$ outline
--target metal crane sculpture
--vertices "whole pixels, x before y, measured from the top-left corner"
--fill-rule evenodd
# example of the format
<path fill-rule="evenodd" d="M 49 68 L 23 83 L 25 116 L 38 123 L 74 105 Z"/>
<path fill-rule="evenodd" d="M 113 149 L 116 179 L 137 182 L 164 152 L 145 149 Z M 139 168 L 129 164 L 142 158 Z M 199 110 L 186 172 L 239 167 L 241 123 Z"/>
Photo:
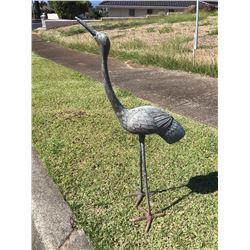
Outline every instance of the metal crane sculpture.
<path fill-rule="evenodd" d="M 117 97 L 112 87 L 109 75 L 108 66 L 108 56 L 110 48 L 110 41 L 107 35 L 101 32 L 96 31 L 95 29 L 79 18 L 75 17 L 78 22 L 93 36 L 100 48 L 101 52 L 101 63 L 105 89 L 106 94 L 119 121 L 121 126 L 126 130 L 131 133 L 139 135 L 140 155 L 140 191 L 129 195 L 133 195 L 137 196 L 136 208 L 144 213 L 144 216 L 139 217 L 132 219 L 133 222 L 145 220 L 147 221 L 145 231 L 148 232 L 151 226 L 153 219 L 164 215 L 164 213 L 157 213 L 153 214 L 151 210 L 150 200 L 145 157 L 145 136 L 149 134 L 157 134 L 167 142 L 167 143 L 172 144 L 184 137 L 185 131 L 181 125 L 171 116 L 167 113 L 158 108 L 151 106 L 142 106 L 131 109 L 128 109 L 123 106 Z M 146 198 L 148 210 L 138 207 L 146 195 Z M 144 185 L 142 184 L 144 179 Z"/>

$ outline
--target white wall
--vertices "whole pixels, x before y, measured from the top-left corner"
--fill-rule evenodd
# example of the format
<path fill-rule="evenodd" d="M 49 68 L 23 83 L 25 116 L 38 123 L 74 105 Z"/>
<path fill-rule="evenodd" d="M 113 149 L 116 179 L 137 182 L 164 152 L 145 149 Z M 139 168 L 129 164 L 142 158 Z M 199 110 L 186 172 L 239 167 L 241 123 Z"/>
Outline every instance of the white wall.
<path fill-rule="evenodd" d="M 43 21 L 45 22 L 45 27 L 46 29 L 50 29 L 59 27 L 73 25 L 78 24 L 77 20 L 64 20 L 61 19 L 57 20 L 47 20 Z"/>
<path fill-rule="evenodd" d="M 112 8 L 114 9 L 109 9 L 108 16 L 111 17 L 125 17 L 129 16 L 129 11 L 130 10 L 126 9 Z"/>
<path fill-rule="evenodd" d="M 162 12 L 167 13 L 168 11 L 168 9 L 153 9 L 153 14 L 155 15 L 159 13 L 160 12 Z"/>
<path fill-rule="evenodd" d="M 121 8 L 110 8 L 109 11 L 109 17 L 129 17 L 129 9 Z M 135 9 L 135 17 L 142 17 L 147 15 L 147 9 Z M 158 13 L 159 12 L 167 12 L 167 10 L 159 9 L 160 10 L 154 9 L 153 8 L 153 13 L 151 14 L 155 14 L 154 15 Z"/>
<path fill-rule="evenodd" d="M 147 14 L 147 10 L 145 9 L 135 9 L 135 16 L 140 17 L 148 15 Z"/>

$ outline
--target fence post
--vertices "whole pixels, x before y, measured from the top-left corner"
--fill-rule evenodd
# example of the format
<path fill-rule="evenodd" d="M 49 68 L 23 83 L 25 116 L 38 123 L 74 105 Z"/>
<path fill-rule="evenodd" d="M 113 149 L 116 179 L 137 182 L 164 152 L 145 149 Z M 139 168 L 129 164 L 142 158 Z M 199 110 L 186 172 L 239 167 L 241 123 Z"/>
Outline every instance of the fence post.
<path fill-rule="evenodd" d="M 196 23 L 195 27 L 194 40 L 193 56 L 193 65 L 195 62 L 195 51 L 198 47 L 198 29 L 199 13 L 199 0 L 197 0 L 196 3 Z"/>

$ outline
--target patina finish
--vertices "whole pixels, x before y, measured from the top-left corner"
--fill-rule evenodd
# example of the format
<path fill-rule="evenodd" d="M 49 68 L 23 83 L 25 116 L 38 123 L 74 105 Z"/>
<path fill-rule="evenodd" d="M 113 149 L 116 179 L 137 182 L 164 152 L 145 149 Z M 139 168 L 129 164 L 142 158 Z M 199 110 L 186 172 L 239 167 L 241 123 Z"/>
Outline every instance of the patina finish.
<path fill-rule="evenodd" d="M 139 166 L 140 174 L 140 191 L 127 196 L 137 196 L 137 200 L 136 207 L 145 214 L 140 217 L 132 219 L 133 222 L 145 220 L 147 221 L 145 231 L 148 232 L 151 226 L 152 221 L 155 217 L 159 217 L 165 214 L 161 212 L 153 214 L 151 210 L 149 190 L 145 157 L 145 136 L 148 134 L 157 134 L 167 142 L 167 143 L 172 144 L 184 137 L 185 131 L 181 125 L 170 115 L 166 112 L 158 108 L 151 106 L 142 106 L 131 109 L 124 107 L 117 97 L 112 87 L 109 75 L 108 66 L 108 58 L 110 47 L 110 41 L 108 37 L 105 33 L 96 31 L 95 29 L 82 20 L 76 17 L 76 20 L 86 29 L 87 29 L 94 38 L 99 46 L 101 51 L 101 64 L 106 94 L 119 121 L 121 126 L 126 130 L 131 133 L 139 135 L 140 155 L 140 162 Z M 139 207 L 140 204 L 146 195 L 148 210 Z"/>

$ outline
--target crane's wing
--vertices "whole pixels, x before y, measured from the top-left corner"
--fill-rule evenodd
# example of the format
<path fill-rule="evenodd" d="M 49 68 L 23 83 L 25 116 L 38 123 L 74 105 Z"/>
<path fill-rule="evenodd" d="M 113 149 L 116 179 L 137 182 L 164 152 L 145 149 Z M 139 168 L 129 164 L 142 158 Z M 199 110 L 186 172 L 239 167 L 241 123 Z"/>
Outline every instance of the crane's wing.
<path fill-rule="evenodd" d="M 143 133 L 145 134 L 158 133 L 162 130 L 164 130 L 168 127 L 169 127 L 173 119 L 169 114 L 157 108 L 150 106 L 143 106 L 141 107 L 135 108 L 128 111 L 122 122 L 123 127 L 132 133 Z"/>
<path fill-rule="evenodd" d="M 171 144 L 176 142 L 185 136 L 185 131 L 181 125 L 170 115 L 166 112 L 160 109 L 150 106 L 144 106 L 136 108 L 129 110 L 127 110 L 125 114 L 120 121 L 122 126 L 127 130 L 132 133 L 141 134 L 149 134 L 156 133 L 164 139 L 167 143 Z"/>
<path fill-rule="evenodd" d="M 168 113 L 163 111 L 159 109 L 154 109 L 150 114 L 153 119 L 156 129 L 160 131 L 160 130 L 164 130 L 168 128 L 171 124 L 173 120 L 173 117 L 168 114 Z"/>

